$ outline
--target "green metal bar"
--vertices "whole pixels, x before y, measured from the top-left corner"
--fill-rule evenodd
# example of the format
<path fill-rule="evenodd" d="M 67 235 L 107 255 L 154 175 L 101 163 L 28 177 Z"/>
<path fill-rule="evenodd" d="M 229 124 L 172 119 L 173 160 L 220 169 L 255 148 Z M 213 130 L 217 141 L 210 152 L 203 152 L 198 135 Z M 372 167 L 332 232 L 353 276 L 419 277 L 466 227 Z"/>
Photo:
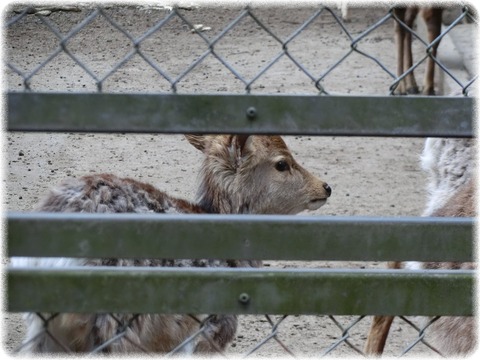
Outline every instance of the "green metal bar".
<path fill-rule="evenodd" d="M 7 246 L 8 256 L 61 257 L 196 258 L 235 259 L 292 260 L 391 261 L 455 261 L 464 262 L 473 261 L 473 218 L 429 218 L 407 217 L 380 218 L 370 217 L 335 217 L 248 215 L 173 215 L 151 214 L 78 214 L 33 212 L 29 213 L 7 213 Z"/>
<path fill-rule="evenodd" d="M 219 133 L 267 133 L 345 136 L 406 136 L 473 137 L 474 99 L 465 97 L 460 97 L 330 96 L 216 95 L 184 95 L 76 93 L 11 93 L 7 93 L 7 130 L 12 131 L 112 132 Z"/>
<path fill-rule="evenodd" d="M 82 267 L 78 268 L 49 269 L 43 268 L 7 269 L 7 310 L 14 312 L 33 311 L 56 312 L 82 312 L 181 313 L 288 314 L 324 314 L 347 315 L 369 314 L 410 315 L 452 315 L 465 316 L 473 314 L 473 288 L 474 276 L 472 271 L 431 271 L 317 270 L 227 269 L 223 268 L 207 269 L 161 268 Z"/>

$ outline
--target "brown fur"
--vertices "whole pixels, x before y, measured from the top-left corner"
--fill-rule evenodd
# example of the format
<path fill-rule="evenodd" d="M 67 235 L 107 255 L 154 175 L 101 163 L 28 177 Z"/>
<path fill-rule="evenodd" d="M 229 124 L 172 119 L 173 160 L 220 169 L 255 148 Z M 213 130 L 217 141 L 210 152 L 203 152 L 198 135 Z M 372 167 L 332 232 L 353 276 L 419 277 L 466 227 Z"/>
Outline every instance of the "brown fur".
<path fill-rule="evenodd" d="M 435 346 L 444 356 L 466 355 L 470 354 L 475 350 L 477 345 L 476 320 L 472 317 L 442 317 L 431 326 L 427 340 L 432 342 Z M 474 178 L 458 190 L 449 200 L 447 205 L 434 212 L 431 216 L 458 217 L 476 217 L 475 200 L 475 193 L 476 187 Z M 433 263 L 429 262 L 424 264 L 424 268 L 429 269 L 461 269 L 472 270 L 476 269 L 476 264 L 470 262 L 464 263 Z"/>
<path fill-rule="evenodd" d="M 443 9 L 436 7 L 425 7 L 421 8 L 414 6 L 408 7 L 398 7 L 394 9 L 396 17 L 412 30 L 415 19 L 420 11 L 427 27 L 427 43 L 430 44 L 440 35 Z M 395 37 L 397 57 L 397 76 L 400 77 L 410 69 L 413 65 L 412 48 L 412 37 L 411 32 L 395 21 Z M 427 95 L 434 95 L 434 77 L 435 63 L 430 56 L 427 61 L 422 94 Z M 400 94 L 415 94 L 419 93 L 419 89 L 416 83 L 413 70 L 399 83 L 396 91 Z M 431 49 L 431 55 L 435 58 L 439 43 L 438 41 Z"/>
<path fill-rule="evenodd" d="M 149 184 L 109 174 L 97 174 L 65 180 L 40 203 L 37 210 L 53 212 L 130 213 L 213 213 L 294 214 L 307 209 L 316 209 L 325 203 L 332 191 L 328 185 L 308 172 L 295 161 L 283 140 L 278 136 L 220 135 L 216 136 L 186 135 L 188 141 L 206 155 L 201 170 L 198 202 L 194 203 L 170 196 Z M 28 314 L 26 318 L 28 327 L 24 350 L 34 352 L 60 352 L 64 351 L 83 352 L 91 351 L 123 331 L 125 335 L 101 348 L 103 352 L 169 352 L 200 328 L 196 320 L 186 315 L 145 314 L 134 316 L 130 314 L 59 314 L 48 322 L 48 334 L 36 335 L 43 332 L 43 324 L 35 314 Z M 200 259 L 107 259 L 18 259 L 17 265 L 44 266 L 72 266 L 79 265 L 100 266 L 253 267 L 261 266 L 261 261 L 247 261 Z M 238 321 L 234 315 L 211 315 L 204 318 L 205 330 L 193 343 L 195 352 L 211 352 L 224 349 L 234 338 Z"/>
<path fill-rule="evenodd" d="M 475 204 L 474 197 L 475 199 L 475 180 L 471 179 L 468 183 L 459 189 L 449 200 L 447 205 L 433 212 L 431 216 L 444 217 L 475 217 L 476 213 Z"/>

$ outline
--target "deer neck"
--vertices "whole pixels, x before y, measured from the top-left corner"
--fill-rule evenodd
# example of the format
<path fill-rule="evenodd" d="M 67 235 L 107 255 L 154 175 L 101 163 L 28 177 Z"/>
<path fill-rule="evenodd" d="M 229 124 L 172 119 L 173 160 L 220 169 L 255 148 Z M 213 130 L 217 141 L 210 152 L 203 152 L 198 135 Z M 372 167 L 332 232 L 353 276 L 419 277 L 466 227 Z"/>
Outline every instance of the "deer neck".
<path fill-rule="evenodd" d="M 250 213 L 250 202 L 244 198 L 246 189 L 242 188 L 236 168 L 229 162 L 218 161 L 212 164 L 204 164 L 201 171 L 201 179 L 199 187 L 197 191 L 197 202 L 207 213 L 233 214 Z"/>

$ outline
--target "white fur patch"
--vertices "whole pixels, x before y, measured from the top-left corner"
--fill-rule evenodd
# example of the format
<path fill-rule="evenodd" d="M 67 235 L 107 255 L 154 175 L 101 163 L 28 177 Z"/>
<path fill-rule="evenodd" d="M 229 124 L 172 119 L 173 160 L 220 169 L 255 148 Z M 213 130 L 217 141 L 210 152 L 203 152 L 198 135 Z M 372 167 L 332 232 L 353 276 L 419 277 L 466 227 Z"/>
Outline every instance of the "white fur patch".
<path fill-rule="evenodd" d="M 85 264 L 85 261 L 83 259 L 73 258 L 43 258 L 21 257 L 11 257 L 11 265 L 14 267 L 67 267 L 80 266 Z"/>
<path fill-rule="evenodd" d="M 421 262 L 412 261 L 408 261 L 403 263 L 405 268 L 405 269 L 412 270 L 422 270 L 423 268 L 423 263 Z"/>

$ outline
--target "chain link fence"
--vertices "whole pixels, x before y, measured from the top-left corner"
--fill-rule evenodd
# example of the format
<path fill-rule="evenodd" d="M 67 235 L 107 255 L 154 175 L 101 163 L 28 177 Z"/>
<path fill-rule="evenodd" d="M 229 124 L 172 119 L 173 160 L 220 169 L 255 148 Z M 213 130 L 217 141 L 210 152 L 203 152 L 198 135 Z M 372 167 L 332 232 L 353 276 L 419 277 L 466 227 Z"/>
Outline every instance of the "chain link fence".
<path fill-rule="evenodd" d="M 317 316 L 315 320 L 316 324 L 331 325 L 337 330 L 318 337 L 316 342 L 311 342 L 308 349 L 303 349 L 292 340 L 301 336 L 312 336 L 305 332 L 300 335 L 293 333 L 286 320 L 294 316 L 291 315 L 276 316 L 268 315 L 255 320 L 260 324 L 264 324 L 264 337 L 246 346 L 239 353 L 238 348 L 238 341 L 245 337 L 241 332 L 237 335 L 238 339 L 232 343 L 231 347 L 223 351 L 217 346 L 209 334 L 205 321 L 193 315 L 189 315 L 198 325 L 198 330 L 182 341 L 164 356 L 188 354 L 194 349 L 200 339 L 204 339 L 210 343 L 216 354 L 224 357 L 277 356 L 289 356 L 293 357 L 312 356 L 365 356 L 363 349 L 364 335 L 354 328 L 361 322 L 368 322 L 369 317 L 363 316 Z M 129 315 L 99 314 L 94 316 L 97 323 L 108 322 L 107 318 L 116 325 L 114 335 L 107 339 L 95 338 L 95 344 L 89 354 L 109 353 L 116 352 L 123 348 L 128 348 L 127 352 L 134 352 L 152 355 L 130 330 L 141 317 L 146 315 Z M 428 328 L 441 317 L 434 317 L 425 322 L 419 322 L 400 315 L 398 322 L 399 329 L 408 326 L 403 348 L 396 349 L 397 356 L 426 354 L 443 356 L 437 349 L 428 342 Z M 36 316 L 42 324 L 42 330 L 38 332 L 36 336 L 21 344 L 15 351 L 21 353 L 35 349 L 34 344 L 38 337 L 46 337 L 57 345 L 60 351 L 73 354 L 72 345 L 64 342 L 49 330 L 49 322 L 54 320 L 60 314 L 53 314 L 31 313 L 29 317 Z M 129 344 L 121 346 L 117 344 L 121 341 Z M 415 351 L 411 351 L 416 347 L 420 347 Z"/>
<path fill-rule="evenodd" d="M 10 90 L 55 90 L 59 89 L 109 91 L 115 91 L 114 82 L 134 82 L 131 77 L 145 76 L 155 83 L 150 91 L 177 92 L 221 92 L 270 93 L 276 78 L 293 75 L 309 86 L 298 90 L 277 85 L 275 92 L 292 93 L 303 91 L 325 94 L 344 93 L 362 93 L 362 82 L 380 78 L 378 94 L 393 94 L 399 83 L 409 73 L 422 70 L 428 58 L 432 58 L 443 75 L 454 82 L 456 92 L 468 93 L 477 75 L 472 73 L 467 79 L 459 77 L 439 58 L 431 55 L 431 45 L 417 32 L 400 22 L 412 35 L 416 54 L 413 65 L 406 73 L 396 75 L 393 38 L 393 23 L 400 21 L 392 8 L 349 9 L 363 12 L 367 23 L 360 24 L 343 20 L 337 11 L 328 7 L 275 9 L 271 8 L 191 8 L 145 6 L 135 7 L 97 7 L 93 8 L 72 6 L 51 8 L 28 8 L 16 6 L 7 12 L 6 25 L 7 78 Z M 457 16 L 442 32 L 437 42 L 444 38 L 459 24 L 475 21 L 469 7 L 457 7 Z M 25 44 L 19 43 L 23 32 L 35 28 L 32 37 Z M 339 73 L 349 72 L 347 79 L 353 86 L 346 86 L 345 79 L 339 80 Z M 65 74 L 56 61 L 66 57 Z M 51 84 L 36 81 L 43 73 Z M 225 78 L 235 78 L 234 84 L 225 87 Z M 390 52 L 379 51 L 378 46 L 391 46 Z M 206 75 L 212 67 L 214 74 Z M 133 90 L 130 84 L 123 89 Z M 31 55 L 24 57 L 26 51 Z"/>
<path fill-rule="evenodd" d="M 366 335 L 355 328 L 360 322 L 368 323 L 369 317 L 363 316 L 316 316 L 314 321 L 317 326 L 324 328 L 328 325 L 333 325 L 333 329 L 326 334 L 318 337 L 315 342 L 310 342 L 309 348 L 303 348 L 292 339 L 298 339 L 305 336 L 309 337 L 313 336 L 307 332 L 295 333 L 297 329 L 291 328 L 286 320 L 294 315 L 273 316 L 269 315 L 254 320 L 261 326 L 263 324 L 263 338 L 252 342 L 239 348 L 238 342 L 245 336 L 240 332 L 237 336 L 237 340 L 232 343 L 231 347 L 223 351 L 218 347 L 210 336 L 208 327 L 205 322 L 193 315 L 189 315 L 198 325 L 198 329 L 163 356 L 181 355 L 188 353 L 197 345 L 200 339 L 204 339 L 210 343 L 215 353 L 224 357 L 287 356 L 295 357 L 310 356 L 366 356 L 363 351 L 363 344 Z M 435 347 L 428 342 L 428 328 L 441 317 L 437 316 L 423 322 L 400 315 L 398 319 L 397 329 L 405 329 L 403 348 L 395 348 L 396 356 L 415 355 L 442 355 Z M 151 354 L 129 330 L 142 315 L 131 315 L 127 316 L 111 314 L 93 315 L 97 318 L 110 317 L 116 325 L 115 334 L 109 339 L 98 339 L 90 354 L 111 353 L 119 350 L 117 345 L 122 339 L 129 344 L 129 352 L 136 352 L 146 354 Z M 37 337 L 45 336 L 57 345 L 60 350 L 69 353 L 73 353 L 71 344 L 65 343 L 49 330 L 49 322 L 55 319 L 60 314 L 46 314 L 36 313 L 28 316 L 36 316 L 43 323 L 43 329 L 35 337 L 19 346 L 15 351 L 21 353 L 30 349 Z"/>
<path fill-rule="evenodd" d="M 395 74 L 393 23 L 398 20 L 392 8 L 351 8 L 350 13 L 358 11 L 363 21 L 343 19 L 338 9 L 322 6 L 275 9 L 258 6 L 221 8 L 149 6 L 65 6 L 37 8 L 13 5 L 5 12 L 5 72 L 8 91 L 40 92 L 45 91 L 92 92 L 215 93 L 289 94 L 308 93 L 325 95 L 344 94 L 392 95 L 407 73 L 422 72 L 427 58 L 433 58 L 442 77 L 451 83 L 450 90 L 469 95 L 478 74 L 459 75 L 439 56 L 435 57 L 429 52 L 430 44 L 414 29 L 409 29 L 414 39 L 413 45 L 416 58 L 413 66 L 405 74 Z M 359 323 L 368 326 L 370 316 L 300 316 L 307 326 L 298 329 L 298 315 L 244 316 L 245 321 L 255 321 L 263 334 L 262 338 L 241 343 L 245 336 L 240 325 L 236 339 L 226 351 L 217 351 L 224 356 L 270 356 L 274 347 L 276 354 L 296 356 L 311 355 L 363 355 L 363 344 L 366 337 L 365 326 L 360 329 Z M 428 328 L 438 317 L 427 321 L 398 316 L 393 336 L 405 338 L 400 347 L 389 351 L 399 355 L 439 353 L 428 341 Z M 107 353 L 115 349 L 115 343 L 124 339 L 140 352 L 146 351 L 135 339 L 129 337 L 129 330 L 142 315 L 122 316 L 99 313 L 96 317 L 108 317 L 115 325 L 115 335 L 109 339 L 99 339 L 93 353 Z M 190 315 L 198 325 L 198 330 L 167 355 L 178 355 L 201 339 L 211 342 L 203 319 Z M 442 40 L 458 25 L 467 22 L 477 27 L 471 8 L 458 6 L 456 16 L 443 30 L 440 36 Z M 69 352 L 68 346 L 49 332 L 49 324 L 58 314 L 30 314 L 41 322 L 43 331 L 37 336 L 46 336 Z M 329 325 L 319 338 L 305 345 L 304 338 L 310 337 L 308 329 L 324 327 Z M 26 350 L 32 344 L 24 343 L 16 348 L 15 352 Z M 374 88 L 364 85 L 368 82 L 375 82 Z M 439 94 L 446 90 L 437 84 Z M 294 327 L 289 321 L 297 317 Z M 388 50 L 378 48 L 388 46 Z"/>

